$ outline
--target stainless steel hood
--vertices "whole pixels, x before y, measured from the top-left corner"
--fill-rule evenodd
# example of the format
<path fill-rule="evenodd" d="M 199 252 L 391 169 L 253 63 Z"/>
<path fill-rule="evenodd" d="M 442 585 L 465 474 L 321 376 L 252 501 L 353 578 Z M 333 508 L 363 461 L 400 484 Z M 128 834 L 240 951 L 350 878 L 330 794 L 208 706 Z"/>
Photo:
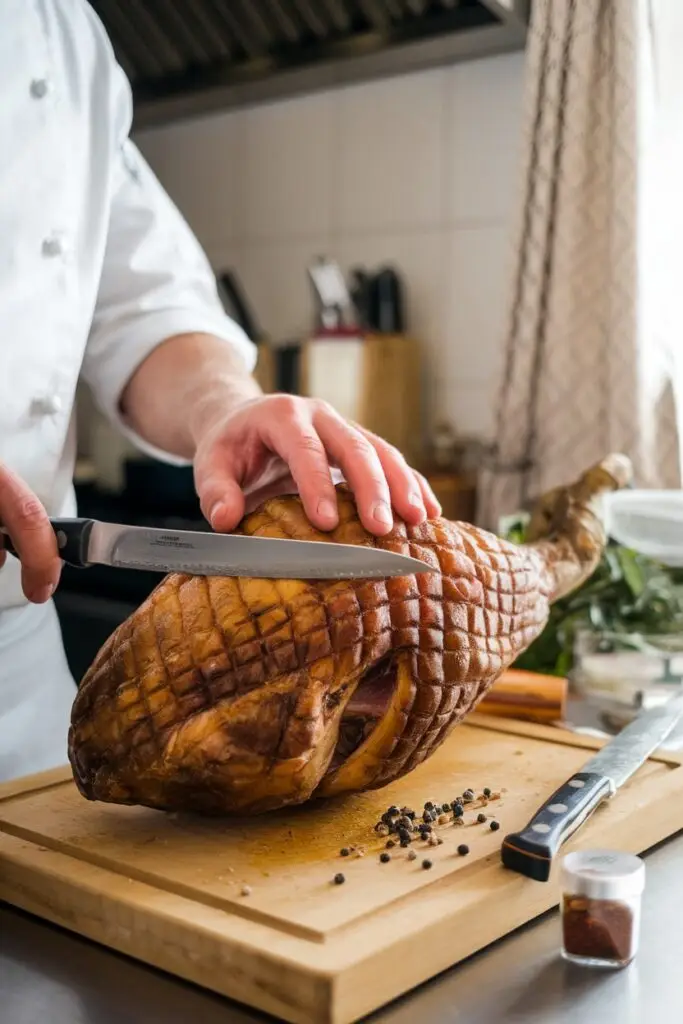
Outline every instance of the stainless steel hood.
<path fill-rule="evenodd" d="M 525 47 L 530 0 L 124 0 L 89 0 L 105 25 L 119 60 L 130 79 L 134 91 L 137 128 L 220 110 L 455 62 Z"/>

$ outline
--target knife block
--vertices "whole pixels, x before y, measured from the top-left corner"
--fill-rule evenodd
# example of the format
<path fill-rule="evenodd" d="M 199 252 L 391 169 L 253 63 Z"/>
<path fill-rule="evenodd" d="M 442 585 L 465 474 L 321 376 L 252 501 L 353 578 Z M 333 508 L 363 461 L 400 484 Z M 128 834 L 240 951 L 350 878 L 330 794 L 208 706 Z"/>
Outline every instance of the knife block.
<path fill-rule="evenodd" d="M 410 463 L 417 464 L 422 454 L 421 360 L 419 343 L 411 336 L 375 333 L 363 334 L 340 332 L 316 335 L 304 342 L 301 357 L 301 394 L 326 400 L 344 417 L 375 433 L 396 447 Z"/>

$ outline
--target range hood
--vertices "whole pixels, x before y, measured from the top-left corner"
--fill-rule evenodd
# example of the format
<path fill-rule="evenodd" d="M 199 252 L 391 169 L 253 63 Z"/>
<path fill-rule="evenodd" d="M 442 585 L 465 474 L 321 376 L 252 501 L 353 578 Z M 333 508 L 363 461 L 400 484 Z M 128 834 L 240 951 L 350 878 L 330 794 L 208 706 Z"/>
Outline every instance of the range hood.
<path fill-rule="evenodd" d="M 125 0 L 89 0 L 108 31 L 118 59 L 131 80 L 135 101 L 135 127 L 142 127 L 345 84 L 399 74 L 525 47 L 530 0 Z"/>

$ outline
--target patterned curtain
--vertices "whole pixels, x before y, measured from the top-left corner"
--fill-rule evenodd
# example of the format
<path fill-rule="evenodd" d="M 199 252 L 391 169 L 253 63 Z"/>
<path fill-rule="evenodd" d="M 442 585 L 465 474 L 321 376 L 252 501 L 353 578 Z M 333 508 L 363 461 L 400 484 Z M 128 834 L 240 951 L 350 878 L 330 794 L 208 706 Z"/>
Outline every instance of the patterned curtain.
<path fill-rule="evenodd" d="M 667 226 L 656 228 L 668 205 L 659 201 L 663 149 L 652 142 L 663 130 L 659 48 L 673 43 L 657 31 L 660 8 L 683 7 L 683 0 L 591 0 L 534 0 L 527 51 L 522 189 L 518 220 L 514 233 L 514 265 L 493 459 L 481 476 L 478 522 L 497 531 L 501 516 L 518 511 L 544 491 L 569 480 L 610 451 L 622 451 L 633 459 L 637 486 L 677 488 L 682 485 L 681 404 L 676 409 L 676 358 L 679 362 L 678 401 L 683 404 L 680 369 L 683 358 L 683 332 L 662 315 L 663 289 L 677 274 L 677 292 L 683 290 L 682 250 L 661 251 Z M 683 95 L 676 102 L 677 117 L 683 127 Z M 677 192 L 683 190 L 680 168 Z"/>

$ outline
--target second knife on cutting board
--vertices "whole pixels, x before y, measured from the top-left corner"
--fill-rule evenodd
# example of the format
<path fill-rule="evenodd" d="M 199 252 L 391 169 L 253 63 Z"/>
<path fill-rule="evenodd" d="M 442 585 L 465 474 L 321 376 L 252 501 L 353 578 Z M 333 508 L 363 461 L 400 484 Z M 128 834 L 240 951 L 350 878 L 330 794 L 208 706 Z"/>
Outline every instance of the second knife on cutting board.
<path fill-rule="evenodd" d="M 683 694 L 678 694 L 663 705 L 644 711 L 583 766 L 582 770 L 571 777 L 545 802 L 521 832 L 509 834 L 503 840 L 501 853 L 504 866 L 537 881 L 548 881 L 553 859 L 561 847 L 603 802 L 616 794 L 619 789 L 666 739 L 683 715 Z"/>

